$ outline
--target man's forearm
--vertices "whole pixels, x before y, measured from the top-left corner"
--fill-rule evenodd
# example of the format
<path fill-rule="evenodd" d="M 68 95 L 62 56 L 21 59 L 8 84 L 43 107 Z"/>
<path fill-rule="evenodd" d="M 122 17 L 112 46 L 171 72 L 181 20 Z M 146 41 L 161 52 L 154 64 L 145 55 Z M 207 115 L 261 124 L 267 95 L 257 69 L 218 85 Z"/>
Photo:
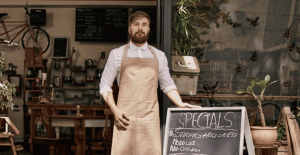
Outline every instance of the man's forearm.
<path fill-rule="evenodd" d="M 106 103 L 110 108 L 113 113 L 115 113 L 115 112 L 117 108 L 116 104 L 113 97 L 113 93 L 109 91 L 110 92 L 107 92 L 103 94 L 102 95 L 103 98 Z"/>
<path fill-rule="evenodd" d="M 168 97 L 176 106 L 181 107 L 183 106 L 183 103 L 180 94 L 179 96 L 179 91 L 178 93 L 177 89 L 173 89 L 171 90 L 166 94 Z"/>

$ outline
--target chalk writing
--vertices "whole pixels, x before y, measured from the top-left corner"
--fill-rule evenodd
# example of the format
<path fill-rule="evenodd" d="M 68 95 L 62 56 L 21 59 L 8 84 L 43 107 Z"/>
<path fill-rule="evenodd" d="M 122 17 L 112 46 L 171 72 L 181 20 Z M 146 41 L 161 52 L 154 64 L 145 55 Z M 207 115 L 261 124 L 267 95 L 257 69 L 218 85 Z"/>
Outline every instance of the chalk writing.
<path fill-rule="evenodd" d="M 177 127 L 180 128 L 190 128 L 207 129 L 212 129 L 210 128 L 219 129 L 225 129 L 223 130 L 229 129 L 232 127 L 233 123 L 231 119 L 227 116 L 229 116 L 234 112 L 225 112 L 227 113 L 217 112 L 210 113 L 204 112 L 200 113 L 182 112 L 184 113 L 180 113 L 179 119 L 178 121 L 180 126 Z M 221 121 L 224 124 L 220 124 Z"/>
<path fill-rule="evenodd" d="M 171 144 L 176 145 L 195 145 L 195 143 L 196 141 L 189 142 L 185 140 L 177 140 L 177 138 L 175 138 L 174 140 L 173 138 L 173 143 Z"/>
<path fill-rule="evenodd" d="M 234 138 L 238 136 L 238 133 L 236 132 L 222 132 L 224 133 L 217 132 L 219 133 L 210 132 L 198 133 L 192 132 L 180 131 L 180 129 L 175 129 L 175 134 L 172 129 L 171 131 L 170 129 L 169 135 L 170 137 L 189 138 Z"/>

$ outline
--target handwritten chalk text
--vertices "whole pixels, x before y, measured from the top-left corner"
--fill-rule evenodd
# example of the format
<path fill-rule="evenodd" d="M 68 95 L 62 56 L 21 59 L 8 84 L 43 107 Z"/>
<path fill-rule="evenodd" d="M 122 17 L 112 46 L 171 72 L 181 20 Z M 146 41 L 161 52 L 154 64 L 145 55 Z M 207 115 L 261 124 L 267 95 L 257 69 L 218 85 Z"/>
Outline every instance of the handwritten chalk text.
<path fill-rule="evenodd" d="M 229 131 L 220 133 L 218 132 L 219 133 L 210 132 L 206 132 L 202 134 L 200 133 L 189 132 L 185 131 L 180 131 L 180 129 L 175 129 L 175 133 L 172 128 L 169 132 L 169 136 L 171 137 L 175 137 L 184 138 L 184 137 L 191 138 L 234 138 L 238 136 L 238 134 L 237 132 L 233 132 Z"/>
<path fill-rule="evenodd" d="M 184 113 L 180 113 L 179 120 L 178 119 L 179 124 L 178 128 L 191 128 L 208 129 L 212 129 L 210 128 L 217 129 L 227 129 L 232 127 L 233 123 L 233 121 L 229 118 L 232 117 L 233 112 L 228 112 L 224 113 L 220 112 L 207 113 L 207 112 L 200 113 L 182 112 Z"/>

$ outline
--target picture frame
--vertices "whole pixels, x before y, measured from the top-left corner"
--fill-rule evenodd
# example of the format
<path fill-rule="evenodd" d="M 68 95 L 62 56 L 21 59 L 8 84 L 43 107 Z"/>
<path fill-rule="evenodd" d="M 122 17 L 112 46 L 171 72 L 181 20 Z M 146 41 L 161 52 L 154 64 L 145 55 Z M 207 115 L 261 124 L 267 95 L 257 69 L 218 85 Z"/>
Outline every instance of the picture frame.
<path fill-rule="evenodd" d="M 16 93 L 14 94 L 18 95 L 21 95 L 22 91 L 22 75 L 18 74 L 9 74 L 8 76 L 8 80 L 10 83 L 14 83 L 15 85 Z"/>

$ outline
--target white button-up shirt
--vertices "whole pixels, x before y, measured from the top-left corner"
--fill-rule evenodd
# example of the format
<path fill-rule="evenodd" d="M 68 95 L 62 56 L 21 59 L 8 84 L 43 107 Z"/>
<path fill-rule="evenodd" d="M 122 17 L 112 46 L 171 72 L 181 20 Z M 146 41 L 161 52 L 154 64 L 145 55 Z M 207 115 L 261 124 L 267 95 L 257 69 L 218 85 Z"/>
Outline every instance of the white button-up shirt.
<path fill-rule="evenodd" d="M 111 88 L 116 77 L 117 77 L 117 82 L 119 86 L 120 76 L 120 71 L 122 58 L 124 49 L 126 45 L 124 45 L 120 47 L 112 50 L 109 55 L 108 59 L 103 72 L 100 84 L 99 83 L 100 89 L 100 93 L 101 95 L 112 90 Z M 177 88 L 173 80 L 170 75 L 169 71 L 168 62 L 164 52 L 161 51 L 151 46 L 158 58 L 159 64 L 159 73 L 158 78 L 161 90 L 165 93 L 173 89 L 177 89 Z M 130 42 L 129 45 L 128 53 L 127 57 L 151 58 L 153 58 L 153 56 L 150 49 L 149 50 L 148 45 L 146 42 L 143 46 L 139 47 L 135 45 Z"/>

